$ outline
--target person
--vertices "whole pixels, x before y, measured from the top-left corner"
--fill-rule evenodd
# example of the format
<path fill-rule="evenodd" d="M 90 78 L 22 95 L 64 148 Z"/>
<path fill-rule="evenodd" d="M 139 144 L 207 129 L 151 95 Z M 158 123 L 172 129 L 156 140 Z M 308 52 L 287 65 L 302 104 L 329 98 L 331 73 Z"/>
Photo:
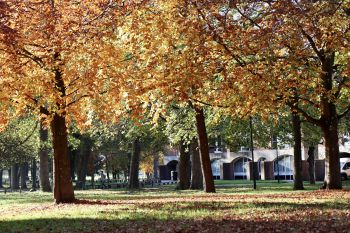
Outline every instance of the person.
<path fill-rule="evenodd" d="M 101 188 L 103 188 L 101 189 L 106 188 L 105 182 L 106 180 L 106 176 L 102 170 L 100 174 Z"/>

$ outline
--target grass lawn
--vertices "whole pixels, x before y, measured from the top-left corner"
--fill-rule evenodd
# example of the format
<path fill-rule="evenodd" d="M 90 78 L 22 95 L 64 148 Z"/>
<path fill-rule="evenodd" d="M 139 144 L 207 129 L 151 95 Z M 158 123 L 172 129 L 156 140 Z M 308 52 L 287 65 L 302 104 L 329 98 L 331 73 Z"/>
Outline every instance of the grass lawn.
<path fill-rule="evenodd" d="M 98 190 L 76 191 L 77 203 L 54 205 L 52 199 L 52 195 L 40 192 L 10 193 L 0 193 L 0 232 L 211 232 L 337 232 L 350 232 L 350 181 L 344 182 L 344 190 L 338 191 L 328 191 L 318 190 L 319 185 L 314 186 L 306 185 L 306 191 L 292 191 L 292 183 L 286 182 L 279 183 L 272 181 L 258 182 L 258 190 L 252 190 L 252 183 L 247 181 L 216 181 L 217 193 L 213 194 L 207 194 L 200 191 L 175 191 L 173 186 L 165 186 L 160 188 L 146 189 L 136 192 L 130 193 L 124 190 Z"/>

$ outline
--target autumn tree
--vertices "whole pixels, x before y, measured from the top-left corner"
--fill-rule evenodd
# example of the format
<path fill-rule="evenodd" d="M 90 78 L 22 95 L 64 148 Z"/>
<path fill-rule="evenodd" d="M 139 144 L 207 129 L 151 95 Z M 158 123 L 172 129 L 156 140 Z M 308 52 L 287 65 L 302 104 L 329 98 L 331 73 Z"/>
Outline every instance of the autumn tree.
<path fill-rule="evenodd" d="M 220 101 L 212 94 L 211 83 L 216 82 L 217 64 L 221 62 L 212 58 L 208 59 L 209 52 L 213 47 L 206 43 L 206 39 L 204 24 L 198 20 L 196 9 L 187 7 L 187 1 L 153 1 L 147 7 L 133 15 L 131 30 L 130 40 L 132 44 L 132 58 L 138 65 L 135 69 L 134 73 L 136 77 L 140 77 L 139 89 L 144 93 L 147 93 L 144 100 L 146 103 L 155 100 L 162 105 L 168 106 L 172 103 L 181 104 L 188 104 L 195 112 L 197 135 L 202 168 L 204 179 L 204 190 L 207 192 L 215 192 L 215 188 L 212 175 L 208 143 L 208 137 L 205 122 L 205 109 L 207 105 L 216 106 Z M 158 110 L 155 110 L 156 114 L 162 111 L 161 107 L 155 105 Z M 138 75 L 137 72 L 142 73 Z"/>
<path fill-rule="evenodd" d="M 348 89 L 349 85 L 349 32 L 349 1 L 256 1 L 219 1 L 214 3 L 208 2 L 191 1 L 201 13 L 203 19 L 207 21 L 210 34 L 233 61 L 227 70 L 226 86 L 230 86 L 236 97 L 230 99 L 231 104 L 237 103 L 237 96 L 246 103 L 246 107 L 252 111 L 267 109 L 272 109 L 268 105 L 273 103 L 276 110 L 279 106 L 288 105 L 293 112 L 322 129 L 326 148 L 326 172 L 324 188 L 337 189 L 341 188 L 339 165 L 338 123 L 349 111 Z"/>
<path fill-rule="evenodd" d="M 115 88 L 109 78 L 114 77 L 114 84 L 118 79 L 117 70 L 123 57 L 118 51 L 118 47 L 113 44 L 118 38 L 117 29 L 122 20 L 123 15 L 132 4 L 130 0 L 130 5 L 113 1 L 102 0 L 86 1 L 63 1 L 57 0 L 39 1 L 2 0 L 0 14 L 1 20 L 0 35 L 1 81 L 2 85 L 1 96 L 3 100 L 1 107 L 2 109 L 1 122 L 6 123 L 6 119 L 14 115 L 22 115 L 25 109 L 29 109 L 44 121 L 51 130 L 53 142 L 54 156 L 54 196 L 56 203 L 71 202 L 75 200 L 70 174 L 70 167 L 68 155 L 67 126 L 72 121 L 80 127 L 88 126 L 91 104 L 97 103 L 101 94 L 109 88 Z M 105 111 L 101 102 L 99 108 L 100 112 Z"/>

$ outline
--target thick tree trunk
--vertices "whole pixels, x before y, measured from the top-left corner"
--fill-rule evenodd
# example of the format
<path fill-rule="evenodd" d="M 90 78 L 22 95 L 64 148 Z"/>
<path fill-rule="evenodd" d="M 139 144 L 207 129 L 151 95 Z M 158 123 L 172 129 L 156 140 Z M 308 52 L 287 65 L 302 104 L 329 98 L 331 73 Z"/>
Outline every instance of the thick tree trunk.
<path fill-rule="evenodd" d="M 195 106 L 194 107 L 196 114 L 196 122 L 198 138 L 199 149 L 202 172 L 204 179 L 204 191 L 209 193 L 210 192 L 215 192 L 215 188 L 214 181 L 212 173 L 211 164 L 209 153 L 208 137 L 207 135 L 205 123 L 205 118 L 203 109 L 199 107 Z"/>
<path fill-rule="evenodd" d="M 190 163 L 190 154 L 189 149 L 186 145 L 182 144 L 185 142 L 181 141 L 179 146 L 180 148 L 180 155 L 178 167 L 179 167 L 178 172 L 178 178 L 177 189 L 182 190 L 184 190 L 189 189 L 190 185 L 190 168 L 191 170 Z"/>
<path fill-rule="evenodd" d="M 18 171 L 19 173 L 19 168 L 18 164 L 15 164 L 11 166 L 11 189 L 14 190 L 18 190 L 19 188 L 19 176 Z"/>
<path fill-rule="evenodd" d="M 0 169 L 0 188 L 3 188 L 3 171 L 4 170 Z"/>
<path fill-rule="evenodd" d="M 301 139 L 301 122 L 300 118 L 298 114 L 294 112 L 292 112 L 293 133 L 294 141 L 294 167 L 293 176 L 294 182 L 293 189 L 296 190 L 302 190 L 304 189 L 303 185 L 302 170 L 302 160 Z"/>
<path fill-rule="evenodd" d="M 28 172 L 28 164 L 27 162 L 20 164 L 20 177 L 21 189 L 27 189 L 26 178 L 27 180 Z"/>
<path fill-rule="evenodd" d="M 90 158 L 92 151 L 92 142 L 90 139 L 83 136 L 82 138 L 81 136 L 81 142 L 80 147 L 78 153 L 79 154 L 77 164 L 77 181 L 76 188 L 81 189 L 83 189 L 85 187 L 87 172 L 88 162 Z"/>
<path fill-rule="evenodd" d="M 315 148 L 314 146 L 310 146 L 308 150 L 308 157 L 307 161 L 309 166 L 308 168 L 309 176 L 309 180 L 310 184 L 315 184 L 315 154 Z"/>
<path fill-rule="evenodd" d="M 32 182 L 32 186 L 31 191 L 36 191 L 37 187 L 37 166 L 36 161 L 34 158 L 32 161 L 31 172 Z"/>
<path fill-rule="evenodd" d="M 48 130 L 43 128 L 42 122 L 40 125 L 40 132 L 39 130 L 40 138 L 40 143 L 39 160 L 40 158 L 39 164 L 40 168 L 39 169 L 40 175 L 39 173 L 40 183 L 40 187 L 41 191 L 45 192 L 49 192 L 53 191 L 51 189 L 49 177 L 49 156 L 47 147 L 48 139 Z"/>
<path fill-rule="evenodd" d="M 138 138 L 136 138 L 133 142 L 133 150 L 131 158 L 130 168 L 129 181 L 128 188 L 131 189 L 139 189 L 139 181 L 138 177 L 139 173 L 139 169 L 140 155 L 141 151 L 140 142 Z"/>
<path fill-rule="evenodd" d="M 54 114 L 53 119 L 51 123 L 51 128 L 53 141 L 54 157 L 54 198 L 56 203 L 67 203 L 75 201 L 73 186 L 71 181 L 70 166 L 70 161 L 68 153 L 68 149 L 67 130 L 66 126 L 65 117 L 60 115 Z"/>
<path fill-rule="evenodd" d="M 331 189 L 341 189 L 342 187 L 340 169 L 339 145 L 338 138 L 338 124 L 337 120 L 333 118 L 329 127 L 322 127 L 325 141 L 325 179 L 324 184 L 322 188 Z"/>
<path fill-rule="evenodd" d="M 201 166 L 200 159 L 198 144 L 198 140 L 197 139 L 193 139 L 191 145 L 191 180 L 190 189 L 203 189 L 203 178 Z"/>
<path fill-rule="evenodd" d="M 338 134 L 338 117 L 335 103 L 329 96 L 333 89 L 333 83 L 334 70 L 333 68 L 335 60 L 335 52 L 331 53 L 323 54 L 322 69 L 323 72 L 321 76 L 322 84 L 323 87 L 326 92 L 321 96 L 321 123 L 320 125 L 322 129 L 324 134 L 325 146 L 325 179 L 324 183 L 323 188 L 332 189 L 341 189 L 342 187 L 340 169 L 339 147 Z"/>

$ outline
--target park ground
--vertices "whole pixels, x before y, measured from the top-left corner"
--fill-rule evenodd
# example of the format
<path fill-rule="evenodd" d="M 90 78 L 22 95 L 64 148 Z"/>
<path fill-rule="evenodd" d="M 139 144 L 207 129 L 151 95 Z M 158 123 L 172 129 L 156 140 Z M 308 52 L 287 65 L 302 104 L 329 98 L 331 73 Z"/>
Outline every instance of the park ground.
<path fill-rule="evenodd" d="M 350 181 L 344 181 L 344 190 L 332 191 L 318 190 L 319 184 L 313 186 L 305 184 L 306 189 L 302 191 L 292 191 L 292 183 L 286 182 L 258 182 L 258 190 L 253 190 L 251 182 L 247 181 L 217 181 L 217 194 L 207 194 L 200 191 L 176 191 L 173 186 L 163 186 L 159 188 L 149 188 L 134 192 L 129 192 L 125 190 L 94 190 L 76 191 L 77 202 L 73 204 L 54 204 L 50 193 L 35 192 L 9 193 L 0 193 L 0 232 L 172 232 L 266 232 L 350 232 Z"/>

